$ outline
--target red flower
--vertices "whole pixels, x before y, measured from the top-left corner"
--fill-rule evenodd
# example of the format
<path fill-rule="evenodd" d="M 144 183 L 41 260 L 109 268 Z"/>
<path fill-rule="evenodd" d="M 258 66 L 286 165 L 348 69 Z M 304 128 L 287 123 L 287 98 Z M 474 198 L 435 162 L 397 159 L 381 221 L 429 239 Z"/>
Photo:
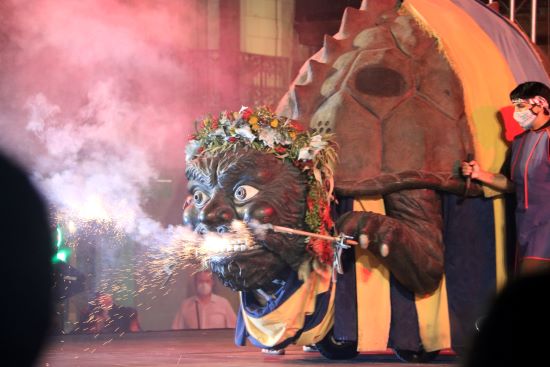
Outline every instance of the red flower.
<path fill-rule="evenodd" d="M 309 251 L 313 253 L 322 263 L 327 264 L 331 264 L 333 259 L 333 251 L 330 242 L 325 240 L 310 238 L 310 242 L 309 242 L 307 247 Z"/>
<path fill-rule="evenodd" d="M 248 119 L 253 113 L 252 109 L 248 108 L 244 109 L 246 110 L 243 110 L 241 114 L 243 119 L 248 120 Z"/>
<path fill-rule="evenodd" d="M 312 211 L 314 207 L 315 203 L 313 199 L 309 196 L 308 195 L 306 202 L 307 206 L 309 211 Z"/>
<path fill-rule="evenodd" d="M 297 132 L 301 132 L 305 131 L 305 130 L 299 122 L 295 120 L 291 120 L 289 123 L 289 126 L 295 130 Z"/>
<path fill-rule="evenodd" d="M 277 146 L 275 149 L 276 152 L 282 154 L 286 152 L 287 148 L 281 146 Z"/>
<path fill-rule="evenodd" d="M 330 228 L 332 227 L 334 223 L 330 215 L 330 208 L 327 204 L 326 201 L 323 200 L 322 219 L 322 221 L 326 228 Z"/>
<path fill-rule="evenodd" d="M 233 143 L 237 141 L 237 138 L 235 137 L 229 137 L 228 140 L 228 142 Z"/>

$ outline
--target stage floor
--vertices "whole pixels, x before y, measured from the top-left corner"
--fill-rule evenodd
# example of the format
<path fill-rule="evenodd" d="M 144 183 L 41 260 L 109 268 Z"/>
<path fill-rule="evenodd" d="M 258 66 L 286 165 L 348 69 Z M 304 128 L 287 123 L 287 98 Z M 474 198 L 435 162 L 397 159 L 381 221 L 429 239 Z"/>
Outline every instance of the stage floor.
<path fill-rule="evenodd" d="M 284 356 L 274 356 L 262 354 L 258 348 L 252 346 L 238 347 L 233 344 L 233 330 L 210 330 L 206 331 L 191 330 L 185 331 L 150 332 L 122 335 L 69 335 L 61 337 L 52 337 L 47 345 L 37 366 L 48 367 L 146 366 L 150 367 L 199 366 L 219 366 L 230 367 L 253 366 L 267 364 L 271 366 L 314 366 L 319 365 L 342 366 L 359 365 L 380 366 L 406 366 L 391 355 L 376 355 L 362 354 L 353 360 L 343 361 L 329 361 L 316 352 L 303 352 L 301 347 L 294 346 L 288 347 Z M 457 365 L 455 357 L 442 354 L 430 366 L 448 367 Z"/>

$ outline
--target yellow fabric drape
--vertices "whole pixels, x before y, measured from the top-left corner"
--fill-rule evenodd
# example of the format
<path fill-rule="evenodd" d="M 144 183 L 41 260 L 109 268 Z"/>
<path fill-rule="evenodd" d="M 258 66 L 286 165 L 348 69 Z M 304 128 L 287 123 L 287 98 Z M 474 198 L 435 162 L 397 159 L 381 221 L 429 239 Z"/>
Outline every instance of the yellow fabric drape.
<path fill-rule="evenodd" d="M 355 247 L 356 263 L 357 299 L 358 315 L 358 350 L 362 352 L 377 351 L 387 350 L 391 320 L 390 283 L 389 284 L 390 275 L 389 270 L 379 262 L 377 258 L 368 251 L 357 246 Z M 385 214 L 384 205 L 382 199 L 378 198 L 363 199 L 354 201 L 353 208 L 354 211 L 370 211 L 381 214 Z"/>
<path fill-rule="evenodd" d="M 363 352 L 387 350 L 391 320 L 390 277 L 389 270 L 376 259 L 368 250 L 364 250 L 356 246 L 356 262 L 357 298 L 358 314 L 358 350 Z M 415 304 L 418 316 L 419 332 L 425 350 L 431 351 L 449 348 L 451 344 L 450 333 L 450 324 L 445 280 L 443 279 L 439 288 L 429 295 L 422 297 L 416 297 Z M 381 198 L 364 198 L 354 201 L 353 211 L 369 211 L 381 214 L 385 214 L 384 204 Z"/>
<path fill-rule="evenodd" d="M 502 107 L 510 104 L 508 95 L 517 83 L 504 57 L 489 37 L 469 15 L 450 1 L 406 0 L 403 5 L 404 9 L 415 18 L 428 33 L 437 38 L 442 51 L 461 81 L 464 95 L 466 114 L 474 141 L 476 159 L 484 169 L 497 173 L 503 164 L 507 147 L 501 137 L 503 128 L 498 120 L 498 110 Z M 497 286 L 501 286 L 506 281 L 504 252 L 505 224 L 503 198 L 496 198 L 494 202 L 497 268 Z"/>
<path fill-rule="evenodd" d="M 427 296 L 415 296 L 415 304 L 418 316 L 419 332 L 423 347 L 428 352 L 451 348 L 451 335 L 447 293 L 445 278 L 444 276 L 437 290 Z"/>
<path fill-rule="evenodd" d="M 334 303 L 335 287 L 330 288 L 332 270 L 329 268 L 315 269 L 311 272 L 306 280 L 287 300 L 274 310 L 265 316 L 256 318 L 248 314 L 243 310 L 242 314 L 245 324 L 248 333 L 262 344 L 268 346 L 274 346 L 290 338 L 295 336 L 297 332 L 303 329 L 306 316 L 311 314 L 315 311 L 316 295 L 330 291 L 330 298 L 329 307 L 320 324 L 313 328 L 304 332 L 298 339 L 296 344 L 301 345 L 306 345 L 315 343 L 321 340 L 327 333 L 333 325 L 334 319 Z M 243 303 L 241 300 L 241 308 Z"/>

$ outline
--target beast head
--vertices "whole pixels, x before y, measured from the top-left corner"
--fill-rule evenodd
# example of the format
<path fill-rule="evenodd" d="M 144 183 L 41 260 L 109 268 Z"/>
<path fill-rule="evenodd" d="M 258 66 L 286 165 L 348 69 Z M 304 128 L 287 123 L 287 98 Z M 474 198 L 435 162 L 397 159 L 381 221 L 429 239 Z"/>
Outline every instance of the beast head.
<path fill-rule="evenodd" d="M 308 207 L 315 203 L 310 196 L 322 197 L 315 175 L 322 178 L 326 175 L 317 166 L 326 145 L 321 135 L 314 136 L 298 132 L 289 120 L 272 115 L 267 109 L 248 110 L 207 121 L 203 128 L 189 145 L 196 148 L 190 155 L 186 170 L 190 194 L 183 216 L 183 222 L 202 234 L 229 232 L 234 221 L 274 225 L 317 232 L 322 225 L 308 212 Z M 286 278 L 289 269 L 298 270 L 301 264 L 313 256 L 307 251 L 305 237 L 271 232 L 253 236 L 239 242 L 238 238 L 229 245 L 220 247 L 207 255 L 207 263 L 214 273 L 229 287 L 235 290 L 270 289 L 274 281 Z"/>

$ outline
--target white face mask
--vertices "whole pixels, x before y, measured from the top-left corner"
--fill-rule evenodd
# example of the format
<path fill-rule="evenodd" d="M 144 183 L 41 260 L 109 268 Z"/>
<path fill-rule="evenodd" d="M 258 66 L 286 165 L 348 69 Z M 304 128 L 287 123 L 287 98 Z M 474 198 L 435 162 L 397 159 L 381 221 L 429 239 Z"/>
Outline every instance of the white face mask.
<path fill-rule="evenodd" d="M 535 115 L 531 110 L 527 110 L 523 111 L 518 111 L 514 112 L 513 116 L 514 118 L 523 129 L 527 130 L 531 128 L 537 117 L 536 113 Z"/>
<path fill-rule="evenodd" d="M 211 294 L 212 290 L 212 286 L 208 283 L 207 283 L 202 282 L 197 285 L 197 291 L 198 295 L 202 296 L 206 296 Z"/>

